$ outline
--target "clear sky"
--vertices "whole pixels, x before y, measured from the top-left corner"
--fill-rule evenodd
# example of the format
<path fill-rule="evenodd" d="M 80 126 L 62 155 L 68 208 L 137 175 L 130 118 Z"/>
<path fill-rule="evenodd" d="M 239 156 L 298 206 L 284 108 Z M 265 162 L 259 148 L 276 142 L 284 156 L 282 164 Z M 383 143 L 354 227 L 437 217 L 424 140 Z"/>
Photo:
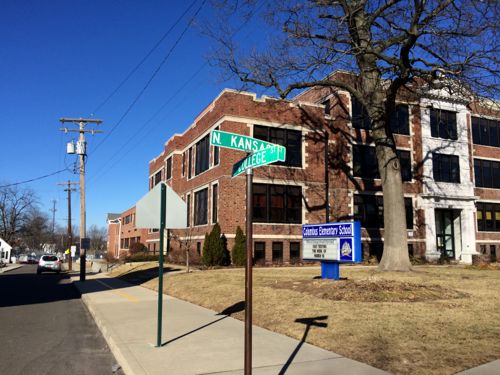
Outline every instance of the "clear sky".
<path fill-rule="evenodd" d="M 182 36 L 186 26 L 202 4 L 202 0 L 171 1 L 51 0 L 3 0 L 0 13 L 0 185 L 28 180 L 67 168 L 72 170 L 78 158 L 74 155 L 66 155 L 66 143 L 78 135 L 61 133 L 59 117 L 92 117 L 104 120 L 99 128 L 105 133 L 87 137 L 89 155 L 87 165 L 87 228 L 93 224 L 104 226 L 107 212 L 119 213 L 131 207 L 148 190 L 148 162 L 162 151 L 164 142 L 175 133 L 183 132 L 224 87 L 238 87 L 238 82 L 220 82 L 218 71 L 206 63 L 206 56 L 214 43 L 193 26 Z M 56 223 L 66 226 L 67 212 L 66 192 L 56 184 L 69 180 L 78 182 L 78 175 L 67 171 L 20 186 L 34 189 L 40 200 L 41 209 L 48 213 L 56 199 Z M 170 29 L 187 9 L 185 14 L 158 47 L 109 101 L 105 100 Z M 79 224 L 79 196 L 76 192 L 73 196 L 73 222 Z M 137 102 L 127 111 L 165 58 L 165 62 Z M 210 8 L 208 2 L 200 9 L 199 18 L 210 17 Z"/>

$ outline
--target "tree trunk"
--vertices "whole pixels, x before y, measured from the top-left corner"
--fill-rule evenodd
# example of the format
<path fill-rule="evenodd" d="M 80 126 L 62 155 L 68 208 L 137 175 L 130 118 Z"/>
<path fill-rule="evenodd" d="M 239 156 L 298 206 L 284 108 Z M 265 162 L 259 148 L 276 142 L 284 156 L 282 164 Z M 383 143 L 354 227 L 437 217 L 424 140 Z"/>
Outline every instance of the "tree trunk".
<path fill-rule="evenodd" d="M 378 268 L 383 271 L 407 271 L 411 270 L 411 265 L 407 249 L 407 240 L 406 217 L 404 201 L 404 195 L 400 164 L 399 160 L 395 152 L 395 148 L 387 141 L 385 124 L 378 124 L 374 123 L 374 129 L 373 133 L 376 145 L 376 151 L 379 169 L 382 183 L 384 212 L 384 246 L 382 258 Z M 386 142 L 376 142 L 382 138 Z"/>

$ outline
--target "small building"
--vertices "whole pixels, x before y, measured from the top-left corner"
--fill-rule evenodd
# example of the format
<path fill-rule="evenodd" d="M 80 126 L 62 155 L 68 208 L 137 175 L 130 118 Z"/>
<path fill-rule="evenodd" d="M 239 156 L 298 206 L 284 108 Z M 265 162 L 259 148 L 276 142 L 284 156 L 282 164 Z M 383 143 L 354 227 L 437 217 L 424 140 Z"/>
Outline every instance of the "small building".
<path fill-rule="evenodd" d="M 6 241 L 1 238 L 0 239 L 0 262 L 6 263 L 10 263 L 11 254 L 12 246 L 9 245 Z"/>
<path fill-rule="evenodd" d="M 107 247 L 109 256 L 117 258 L 128 253 L 130 246 L 136 242 L 140 242 L 145 244 L 148 236 L 148 229 L 140 229 L 135 227 L 135 206 L 120 214 L 110 213 L 107 215 L 108 233 L 108 238 Z"/>

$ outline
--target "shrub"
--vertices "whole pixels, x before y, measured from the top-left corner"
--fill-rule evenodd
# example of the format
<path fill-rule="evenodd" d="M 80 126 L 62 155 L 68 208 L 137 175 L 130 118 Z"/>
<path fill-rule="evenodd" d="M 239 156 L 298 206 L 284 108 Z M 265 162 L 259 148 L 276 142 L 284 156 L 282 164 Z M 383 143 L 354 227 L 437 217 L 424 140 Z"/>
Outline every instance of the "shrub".
<path fill-rule="evenodd" d="M 242 229 L 238 226 L 236 231 L 235 242 L 232 251 L 232 263 L 237 266 L 241 266 L 245 265 L 246 259 L 246 237 L 243 233 Z"/>
<path fill-rule="evenodd" d="M 205 235 L 205 240 L 203 246 L 202 262 L 206 266 L 223 266 L 228 265 L 230 261 L 229 257 L 229 253 L 227 249 L 227 241 L 224 235 L 221 236 L 221 232 L 220 227 L 217 222 L 212 229 L 211 233 Z"/>
<path fill-rule="evenodd" d="M 148 251 L 147 247 L 143 244 L 139 242 L 135 242 L 129 246 L 129 254 L 145 253 Z"/>
<path fill-rule="evenodd" d="M 131 254 L 125 258 L 126 263 L 127 262 L 139 262 L 154 261 L 158 261 L 159 259 L 159 255 L 154 255 L 143 252 L 139 253 Z"/>

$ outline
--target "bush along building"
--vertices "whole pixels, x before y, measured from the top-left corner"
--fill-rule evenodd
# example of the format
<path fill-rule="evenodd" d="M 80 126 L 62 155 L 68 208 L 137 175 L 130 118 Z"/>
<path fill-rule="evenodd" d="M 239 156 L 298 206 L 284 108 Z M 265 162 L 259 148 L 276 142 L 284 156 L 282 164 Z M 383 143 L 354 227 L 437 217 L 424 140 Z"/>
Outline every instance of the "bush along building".
<path fill-rule="evenodd" d="M 253 190 L 254 256 L 256 264 L 293 263 L 301 260 L 301 224 L 331 221 L 361 220 L 362 236 L 364 257 L 381 257 L 384 239 L 382 194 L 374 147 L 369 132 L 369 120 L 363 107 L 346 92 L 329 88 L 308 89 L 288 102 L 267 97 L 257 98 L 255 94 L 225 90 L 199 115 L 183 134 L 176 134 L 165 143 L 163 152 L 149 163 L 149 189 L 164 180 L 188 203 L 187 229 L 169 231 L 168 244 L 172 254 L 181 253 L 189 246 L 196 255 L 201 256 L 205 235 L 218 222 L 231 250 L 233 245 L 237 227 L 245 228 L 245 175 L 231 177 L 233 165 L 245 156 L 243 152 L 210 146 L 210 132 L 215 129 L 249 136 L 285 146 L 287 150 L 286 161 L 255 169 Z M 446 259 L 471 264 L 473 255 L 481 254 L 486 259 L 496 259 L 500 254 L 500 103 L 489 100 L 474 100 L 421 86 L 405 89 L 398 97 L 396 110 L 389 121 L 397 146 L 404 185 L 408 247 L 410 255 L 433 261 Z M 150 251 L 158 249 L 159 237 L 157 232 L 149 230 L 146 243 Z"/>

